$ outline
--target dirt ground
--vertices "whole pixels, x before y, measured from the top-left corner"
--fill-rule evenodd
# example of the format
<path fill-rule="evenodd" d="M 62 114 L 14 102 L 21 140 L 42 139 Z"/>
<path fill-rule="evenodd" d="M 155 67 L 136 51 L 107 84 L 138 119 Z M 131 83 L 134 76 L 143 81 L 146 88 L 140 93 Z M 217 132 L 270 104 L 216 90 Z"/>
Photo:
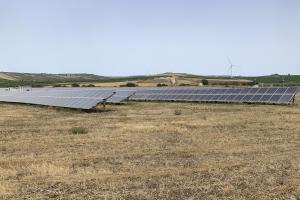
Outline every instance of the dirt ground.
<path fill-rule="evenodd" d="M 300 199 L 300 102 L 290 106 L 219 104 L 142 102 L 130 102 L 124 105 L 109 105 L 110 112 L 86 112 L 37 106 L 0 103 L 0 199 L 131 199 L 280 199 Z M 75 135 L 70 129 L 81 127 L 89 132 Z"/>

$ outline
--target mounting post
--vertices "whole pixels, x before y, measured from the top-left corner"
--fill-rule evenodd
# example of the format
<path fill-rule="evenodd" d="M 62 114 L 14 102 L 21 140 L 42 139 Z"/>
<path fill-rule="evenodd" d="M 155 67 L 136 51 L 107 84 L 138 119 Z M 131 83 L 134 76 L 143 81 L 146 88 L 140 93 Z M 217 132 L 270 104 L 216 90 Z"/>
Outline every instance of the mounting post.
<path fill-rule="evenodd" d="M 109 98 L 116 94 L 116 92 L 113 92 L 111 95 L 104 99 L 103 98 L 102 106 L 103 104 L 103 109 L 105 112 L 106 108 L 106 103 Z"/>
<path fill-rule="evenodd" d="M 103 111 L 107 110 L 106 109 L 106 99 L 102 101 L 104 102 L 102 103 L 103 107 Z"/>
<path fill-rule="evenodd" d="M 293 104 L 295 104 L 295 96 L 293 96 Z"/>

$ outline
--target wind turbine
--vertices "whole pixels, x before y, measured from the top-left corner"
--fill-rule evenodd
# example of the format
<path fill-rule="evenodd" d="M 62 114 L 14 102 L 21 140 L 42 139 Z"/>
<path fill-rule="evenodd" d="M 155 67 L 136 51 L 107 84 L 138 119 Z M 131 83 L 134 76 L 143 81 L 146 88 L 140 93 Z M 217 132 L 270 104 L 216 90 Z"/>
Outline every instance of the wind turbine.
<path fill-rule="evenodd" d="M 232 63 L 229 57 L 227 57 L 227 59 L 230 65 L 228 71 L 230 71 L 230 78 L 233 78 L 233 68 L 235 67 L 239 67 L 239 66 L 232 64 Z"/>

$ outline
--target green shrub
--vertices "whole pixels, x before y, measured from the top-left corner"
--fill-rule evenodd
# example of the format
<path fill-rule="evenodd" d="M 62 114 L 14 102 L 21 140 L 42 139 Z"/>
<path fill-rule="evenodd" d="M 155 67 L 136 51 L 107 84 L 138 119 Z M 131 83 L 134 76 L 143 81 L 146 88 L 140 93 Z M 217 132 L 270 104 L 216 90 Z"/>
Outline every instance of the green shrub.
<path fill-rule="evenodd" d="M 204 85 L 208 85 L 209 83 L 207 79 L 202 79 L 202 84 Z"/>
<path fill-rule="evenodd" d="M 83 85 L 80 87 L 95 87 L 95 85 L 91 84 L 87 84 L 89 85 Z"/>
<path fill-rule="evenodd" d="M 168 86 L 168 85 L 163 83 L 159 83 L 158 82 L 157 87 L 161 87 Z"/>
<path fill-rule="evenodd" d="M 72 85 L 70 86 L 75 87 L 79 87 L 81 86 L 77 83 L 72 83 Z"/>
<path fill-rule="evenodd" d="M 88 132 L 88 130 L 86 128 L 82 127 L 74 127 L 70 129 L 70 131 L 71 133 L 76 135 L 81 134 L 87 134 Z"/>
<path fill-rule="evenodd" d="M 181 83 L 180 82 L 179 86 L 191 86 L 191 84 Z"/>
<path fill-rule="evenodd" d="M 124 85 L 120 85 L 120 87 L 138 87 L 138 84 L 132 82 L 128 82 Z"/>

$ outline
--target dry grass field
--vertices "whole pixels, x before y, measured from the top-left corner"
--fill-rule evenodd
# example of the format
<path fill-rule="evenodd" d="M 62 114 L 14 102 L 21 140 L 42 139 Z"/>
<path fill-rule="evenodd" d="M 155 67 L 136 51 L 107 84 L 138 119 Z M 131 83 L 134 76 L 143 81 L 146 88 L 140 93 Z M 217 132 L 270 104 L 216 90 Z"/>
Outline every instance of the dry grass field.
<path fill-rule="evenodd" d="M 11 104 L 0 104 L 0 199 L 129 199 L 293 199 L 300 199 L 300 105 L 284 106 L 264 105 L 204 104 L 190 103 L 130 102 L 124 105 L 109 105 L 110 112 L 95 112 L 89 113 L 78 111 L 35 106 Z M 88 133 L 76 134 L 70 129 L 82 126 Z"/>

